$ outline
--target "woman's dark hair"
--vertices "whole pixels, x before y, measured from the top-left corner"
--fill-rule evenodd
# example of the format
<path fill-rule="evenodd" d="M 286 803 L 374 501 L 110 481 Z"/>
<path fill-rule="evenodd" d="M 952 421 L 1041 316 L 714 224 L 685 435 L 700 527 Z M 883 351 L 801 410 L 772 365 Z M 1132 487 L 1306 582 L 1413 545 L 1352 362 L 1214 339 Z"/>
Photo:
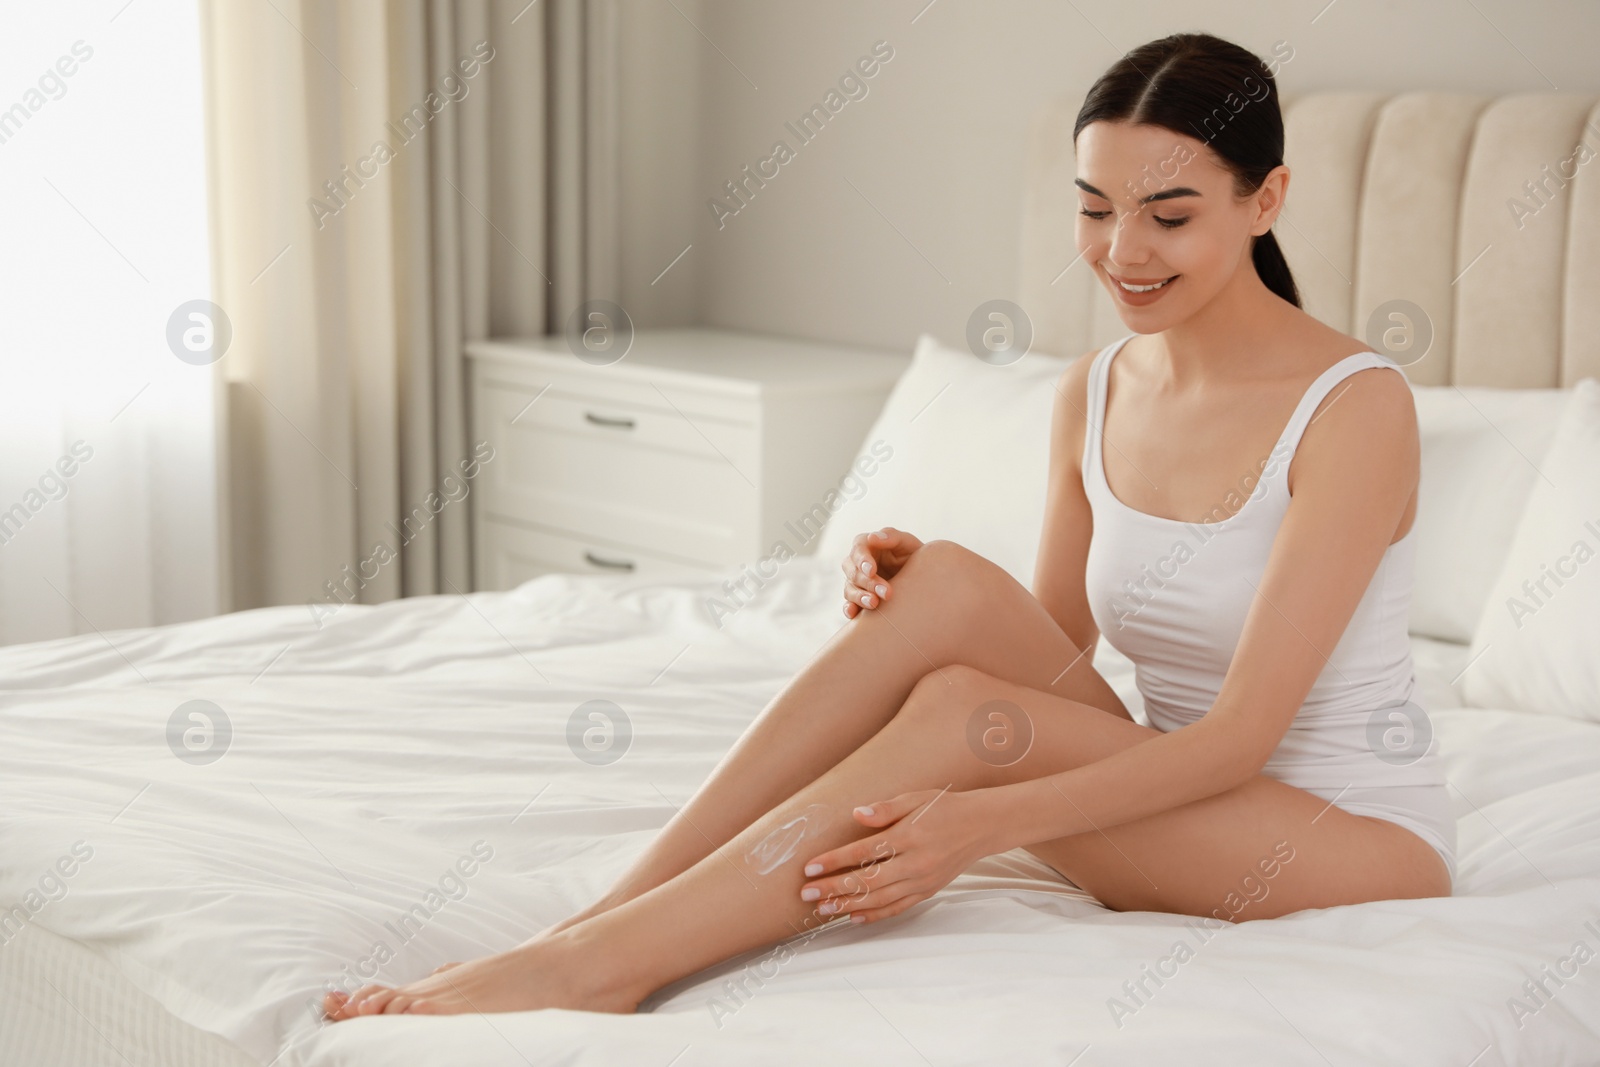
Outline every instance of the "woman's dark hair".
<path fill-rule="evenodd" d="M 1072 140 L 1091 122 L 1102 121 L 1161 127 L 1205 141 L 1234 175 L 1235 196 L 1244 197 L 1256 192 L 1268 173 L 1283 163 L 1284 129 L 1273 71 L 1254 53 L 1226 40 L 1204 33 L 1179 33 L 1146 43 L 1121 57 L 1091 86 L 1076 119 Z M 1252 241 L 1252 260 L 1260 278 L 1271 291 L 1297 307 L 1302 303 L 1290 270 L 1271 229 Z"/>

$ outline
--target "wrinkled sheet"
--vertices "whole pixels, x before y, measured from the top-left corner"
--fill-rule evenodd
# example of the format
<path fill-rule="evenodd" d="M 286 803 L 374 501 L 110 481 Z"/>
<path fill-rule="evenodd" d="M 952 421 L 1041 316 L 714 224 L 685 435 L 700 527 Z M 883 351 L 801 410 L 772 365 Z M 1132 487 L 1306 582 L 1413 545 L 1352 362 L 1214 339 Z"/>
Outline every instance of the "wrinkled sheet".
<path fill-rule="evenodd" d="M 377 607 L 345 606 L 319 627 L 303 605 L 0 649 L 0 907 L 39 905 L 27 921 L 81 945 L 176 1022 L 221 1036 L 263 1065 L 771 1064 L 1239 1064 L 1596 1064 L 1600 1046 L 1600 727 L 1557 718 L 1460 707 L 1451 681 L 1467 662 L 1463 647 L 1414 639 L 1423 698 L 1441 738 L 1460 830 L 1460 876 L 1454 896 L 1314 910 L 1212 930 L 1180 915 L 1111 912 L 1020 850 L 984 860 L 931 900 L 881 924 L 830 926 L 773 971 L 753 953 L 674 984 L 630 1017 L 561 1011 L 318 1022 L 313 1005 L 325 980 L 413 981 L 438 964 L 506 949 L 596 898 L 697 786 L 781 684 L 843 624 L 836 565 L 796 558 L 722 624 L 706 605 L 722 583 L 655 583 L 613 577 L 545 576 L 510 592 L 416 598 Z M 607 763 L 587 749 L 579 706 L 598 699 L 624 709 L 632 736 L 613 729 Z M 1132 1015 L 1112 1013 L 1127 983 L 1170 960 L 1179 941 L 1192 952 Z M 173 715 L 195 700 L 223 709 L 230 731 L 193 732 Z M 1138 715 L 1131 665 L 1104 646 L 1095 661 Z M 747 996 L 731 1001 L 724 983 L 748 969 Z M 20 953 L 30 938 L 16 936 L 0 952 Z M 398 922 L 416 904 L 427 921 Z"/>

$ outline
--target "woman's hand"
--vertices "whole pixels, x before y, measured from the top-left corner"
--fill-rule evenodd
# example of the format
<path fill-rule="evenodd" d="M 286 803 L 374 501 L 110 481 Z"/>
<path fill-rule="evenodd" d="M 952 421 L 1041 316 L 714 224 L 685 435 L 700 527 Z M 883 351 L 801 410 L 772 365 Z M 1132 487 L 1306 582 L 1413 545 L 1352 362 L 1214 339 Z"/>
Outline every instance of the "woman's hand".
<path fill-rule="evenodd" d="M 863 608 L 872 609 L 891 595 L 889 581 L 923 543 L 912 534 L 885 526 L 882 530 L 857 535 L 842 567 L 847 579 L 844 590 L 846 616 L 853 619 Z"/>
<path fill-rule="evenodd" d="M 947 789 L 910 792 L 853 811 L 862 825 L 886 828 L 879 833 L 809 859 L 803 869 L 808 880 L 800 887 L 803 901 L 821 901 L 817 914 L 832 917 L 850 913 L 853 924 L 891 917 L 930 897 L 978 860 L 993 853 L 989 830 L 995 825 L 986 791 L 954 792 Z"/>

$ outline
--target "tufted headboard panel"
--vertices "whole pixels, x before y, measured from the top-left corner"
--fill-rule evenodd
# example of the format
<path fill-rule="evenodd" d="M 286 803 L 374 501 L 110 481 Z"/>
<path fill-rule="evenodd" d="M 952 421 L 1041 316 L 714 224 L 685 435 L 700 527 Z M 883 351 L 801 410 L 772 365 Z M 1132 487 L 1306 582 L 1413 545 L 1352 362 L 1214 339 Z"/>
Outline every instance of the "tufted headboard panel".
<path fill-rule="evenodd" d="M 1370 329 L 1408 327 L 1432 339 L 1423 358 L 1402 361 L 1413 383 L 1525 387 L 1564 387 L 1583 377 L 1600 377 L 1600 101 L 1588 94 L 1532 93 L 1493 97 L 1441 92 L 1326 92 L 1285 100 L 1286 162 L 1291 171 L 1288 199 L 1274 229 L 1297 281 L 1305 310 L 1337 329 L 1366 340 Z M 1025 180 L 1019 299 L 1034 324 L 1034 349 L 1068 357 L 1102 346 L 1128 333 L 1089 266 L 1076 260 L 1073 126 L 1080 100 L 1059 99 L 1044 107 L 1032 122 Z"/>

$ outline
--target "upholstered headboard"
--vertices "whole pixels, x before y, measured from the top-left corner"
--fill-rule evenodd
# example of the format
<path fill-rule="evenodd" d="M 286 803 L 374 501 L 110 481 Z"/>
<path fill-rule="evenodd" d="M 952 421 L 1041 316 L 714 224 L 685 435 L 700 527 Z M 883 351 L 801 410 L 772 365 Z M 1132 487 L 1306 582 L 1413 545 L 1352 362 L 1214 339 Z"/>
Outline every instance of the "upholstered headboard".
<path fill-rule="evenodd" d="M 1427 355 L 1404 368 L 1415 385 L 1566 386 L 1600 371 L 1600 103 L 1590 94 L 1534 93 L 1493 97 L 1437 92 L 1401 93 L 1327 92 L 1285 101 L 1286 162 L 1291 171 L 1288 198 L 1274 229 L 1298 284 L 1306 310 L 1337 329 L 1363 339 L 1374 312 L 1390 301 L 1406 301 L 1422 311 L 1434 334 Z M 1034 350 L 1070 357 L 1100 347 L 1128 332 L 1088 265 L 1074 261 L 1075 171 L 1072 126 L 1081 100 L 1061 98 L 1045 107 L 1032 123 L 1027 165 L 1019 294 L 1034 327 Z"/>

